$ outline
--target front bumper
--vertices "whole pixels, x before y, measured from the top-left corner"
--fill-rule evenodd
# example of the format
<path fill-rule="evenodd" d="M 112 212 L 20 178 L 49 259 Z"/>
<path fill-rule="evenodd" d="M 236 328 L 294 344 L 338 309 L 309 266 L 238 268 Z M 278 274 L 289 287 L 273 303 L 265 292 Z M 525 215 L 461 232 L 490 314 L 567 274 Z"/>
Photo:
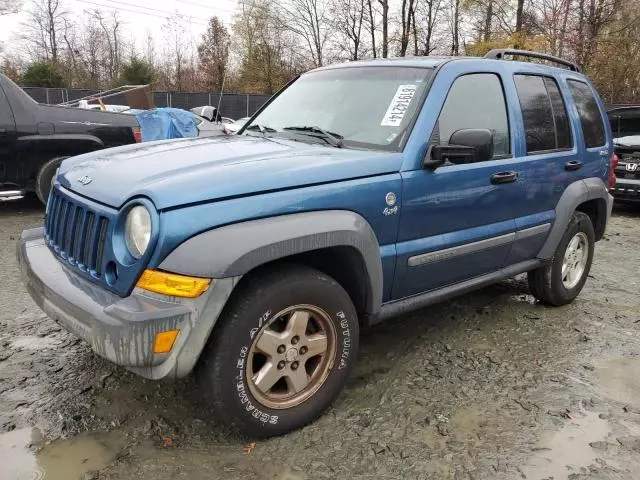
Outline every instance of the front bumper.
<path fill-rule="evenodd" d="M 640 180 L 638 179 L 618 178 L 615 186 L 609 190 L 616 200 L 640 202 Z"/>
<path fill-rule="evenodd" d="M 155 379 L 184 377 L 193 369 L 226 302 L 240 277 L 215 280 L 207 291 L 198 298 L 188 299 L 159 295 L 136 288 L 129 297 L 122 298 L 83 278 L 64 266 L 54 255 L 45 244 L 43 228 L 35 228 L 24 231 L 18 244 L 18 259 L 22 276 L 28 291 L 35 301 L 46 314 L 65 328 L 88 342 L 95 353 L 146 378 Z M 180 332 L 170 353 L 153 354 L 153 343 L 157 333 L 178 328 Z"/>

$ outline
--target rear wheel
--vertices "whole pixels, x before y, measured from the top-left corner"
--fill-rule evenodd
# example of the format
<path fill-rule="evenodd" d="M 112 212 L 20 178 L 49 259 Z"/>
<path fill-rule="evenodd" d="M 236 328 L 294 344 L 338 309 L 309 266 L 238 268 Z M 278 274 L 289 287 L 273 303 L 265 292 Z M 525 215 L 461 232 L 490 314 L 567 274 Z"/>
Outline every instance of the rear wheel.
<path fill-rule="evenodd" d="M 584 286 L 590 270 L 594 253 L 595 235 L 592 223 L 588 215 L 582 212 L 575 212 L 559 244 L 549 265 L 530 272 L 527 276 L 531 292 L 536 298 L 544 303 L 555 306 L 565 305 L 573 301 L 578 295 Z"/>
<path fill-rule="evenodd" d="M 46 162 L 40 169 L 36 177 L 35 188 L 36 195 L 42 203 L 46 205 L 48 199 L 55 173 L 64 159 L 69 157 L 57 157 Z"/>
<path fill-rule="evenodd" d="M 247 283 L 235 293 L 212 335 L 211 341 L 205 350 L 198 374 L 201 386 L 212 402 L 220 418 L 248 436 L 269 436 L 282 434 L 306 425 L 318 417 L 340 393 L 357 356 L 359 328 L 357 316 L 349 296 L 339 284 L 319 271 L 299 266 L 291 266 L 247 279 Z"/>

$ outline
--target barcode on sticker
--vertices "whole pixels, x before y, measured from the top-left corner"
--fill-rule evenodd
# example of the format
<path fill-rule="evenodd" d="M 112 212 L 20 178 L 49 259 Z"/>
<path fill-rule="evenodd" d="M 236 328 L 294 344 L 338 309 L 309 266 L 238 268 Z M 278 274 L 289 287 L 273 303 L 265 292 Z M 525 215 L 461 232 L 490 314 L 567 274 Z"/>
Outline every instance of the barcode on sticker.
<path fill-rule="evenodd" d="M 389 106 L 381 123 L 381 126 L 398 126 L 400 125 L 417 89 L 417 85 L 400 85 L 397 90 Z"/>

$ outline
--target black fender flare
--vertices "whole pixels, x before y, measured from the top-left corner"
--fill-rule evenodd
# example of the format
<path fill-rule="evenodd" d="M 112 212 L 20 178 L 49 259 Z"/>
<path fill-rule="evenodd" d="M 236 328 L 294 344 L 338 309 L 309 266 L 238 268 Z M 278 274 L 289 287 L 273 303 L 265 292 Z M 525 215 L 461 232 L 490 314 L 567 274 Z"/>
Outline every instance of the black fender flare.
<path fill-rule="evenodd" d="M 555 208 L 556 218 L 546 241 L 536 257 L 545 261 L 551 259 L 570 221 L 573 214 L 577 209 L 579 205 L 590 200 L 601 199 L 605 201 L 606 205 L 606 222 L 608 223 L 613 204 L 613 197 L 609 194 L 604 182 L 601 178 L 594 177 L 576 181 L 570 184 L 563 193 Z"/>
<path fill-rule="evenodd" d="M 366 282 L 368 291 L 366 309 L 368 314 L 376 314 L 382 305 L 383 275 L 379 243 L 369 223 L 360 215 L 352 211 L 331 210 L 326 211 L 298 213 L 237 223 L 210 230 L 188 239 L 171 252 L 159 265 L 159 269 L 181 274 L 211 278 L 241 277 L 260 265 L 297 254 L 331 247 L 344 246 L 352 247 L 361 255 L 367 275 Z"/>

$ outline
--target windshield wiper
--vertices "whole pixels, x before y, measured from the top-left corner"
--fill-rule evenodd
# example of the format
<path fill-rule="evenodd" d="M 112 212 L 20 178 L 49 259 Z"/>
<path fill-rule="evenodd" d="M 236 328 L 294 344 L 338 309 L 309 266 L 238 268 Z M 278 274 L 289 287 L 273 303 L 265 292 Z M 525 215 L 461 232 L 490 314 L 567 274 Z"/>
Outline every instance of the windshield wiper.
<path fill-rule="evenodd" d="M 301 132 L 319 133 L 328 143 L 337 148 L 341 148 L 344 146 L 343 142 L 343 138 L 341 135 L 328 131 L 317 126 L 292 126 L 283 128 L 283 130 L 287 130 Z"/>

